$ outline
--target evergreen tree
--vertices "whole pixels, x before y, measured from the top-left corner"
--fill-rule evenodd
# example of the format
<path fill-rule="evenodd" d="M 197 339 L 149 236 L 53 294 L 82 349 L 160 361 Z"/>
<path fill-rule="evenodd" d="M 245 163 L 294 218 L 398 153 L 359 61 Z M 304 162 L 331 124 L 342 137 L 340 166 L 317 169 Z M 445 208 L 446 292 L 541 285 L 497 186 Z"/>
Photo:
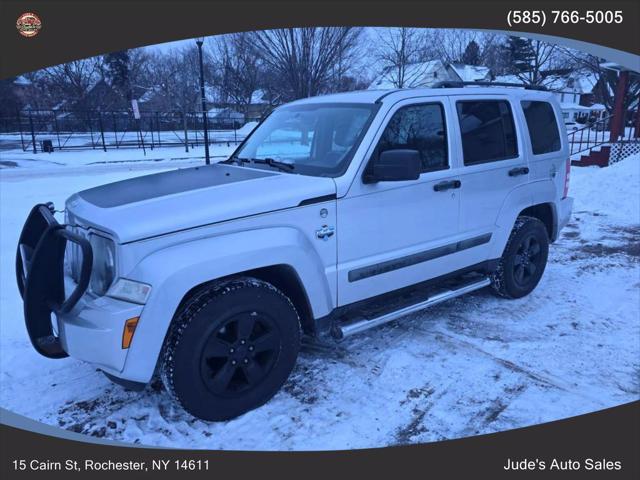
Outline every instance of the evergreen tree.
<path fill-rule="evenodd" d="M 131 100 L 130 71 L 130 59 L 129 52 L 126 50 L 105 54 L 103 60 L 105 67 L 104 77 L 114 89 L 128 102 Z"/>
<path fill-rule="evenodd" d="M 478 44 L 475 40 L 471 40 L 467 45 L 461 59 L 462 63 L 464 64 L 477 66 L 481 64 L 480 55 L 480 48 Z"/>
<path fill-rule="evenodd" d="M 531 40 L 521 37 L 509 36 L 506 44 L 504 48 L 506 56 L 508 60 L 506 67 L 507 73 L 518 75 L 522 75 L 531 71 L 535 53 L 532 46 Z"/>

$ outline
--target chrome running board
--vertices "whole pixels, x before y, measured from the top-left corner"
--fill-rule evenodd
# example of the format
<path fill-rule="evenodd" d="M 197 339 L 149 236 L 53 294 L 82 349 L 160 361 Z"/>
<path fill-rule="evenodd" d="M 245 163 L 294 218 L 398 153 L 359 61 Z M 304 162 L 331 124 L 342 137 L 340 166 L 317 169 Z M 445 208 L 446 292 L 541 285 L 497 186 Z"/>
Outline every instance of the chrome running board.
<path fill-rule="evenodd" d="M 491 282 L 489 278 L 484 278 L 472 283 L 468 283 L 458 288 L 445 290 L 436 294 L 421 302 L 407 306 L 372 319 L 363 319 L 342 325 L 336 326 L 333 330 L 334 336 L 339 340 L 398 319 L 398 318 L 424 309 L 459 296 L 488 286 Z"/>

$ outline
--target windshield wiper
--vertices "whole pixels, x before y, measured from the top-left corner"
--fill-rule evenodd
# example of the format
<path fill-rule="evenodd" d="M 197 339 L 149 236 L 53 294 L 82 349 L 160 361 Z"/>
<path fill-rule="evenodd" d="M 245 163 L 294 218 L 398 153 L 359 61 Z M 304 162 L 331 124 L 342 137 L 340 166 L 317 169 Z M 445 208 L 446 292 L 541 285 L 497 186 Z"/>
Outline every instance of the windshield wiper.
<path fill-rule="evenodd" d="M 251 158 L 233 157 L 229 157 L 231 158 L 219 163 L 235 163 L 239 165 L 242 165 L 246 163 L 251 163 L 264 164 L 277 169 L 281 171 L 285 171 L 289 172 L 295 169 L 295 165 L 290 163 L 279 161 L 269 157 L 265 158 Z"/>
<path fill-rule="evenodd" d="M 219 162 L 217 163 L 224 164 L 235 164 L 241 166 L 245 163 L 249 162 L 251 160 L 246 158 L 241 158 L 234 155 L 233 155 L 231 156 L 225 160 Z"/>
<path fill-rule="evenodd" d="M 295 169 L 295 165 L 290 163 L 279 161 L 272 158 L 254 158 L 249 161 L 261 164 L 265 164 L 271 167 L 277 168 L 282 171 L 291 171 Z"/>
<path fill-rule="evenodd" d="M 289 172 L 295 169 L 295 165 L 290 163 L 279 161 L 272 158 L 248 158 L 234 157 L 231 159 L 239 164 L 249 163 L 264 164 L 277 169 L 281 171 L 285 171 Z"/>

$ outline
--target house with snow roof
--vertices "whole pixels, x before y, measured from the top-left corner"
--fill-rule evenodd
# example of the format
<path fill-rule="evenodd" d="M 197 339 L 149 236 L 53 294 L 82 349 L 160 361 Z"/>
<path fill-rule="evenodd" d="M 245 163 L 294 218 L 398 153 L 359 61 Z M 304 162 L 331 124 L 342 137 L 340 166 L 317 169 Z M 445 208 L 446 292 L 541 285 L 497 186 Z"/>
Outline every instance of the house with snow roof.
<path fill-rule="evenodd" d="M 397 67 L 388 67 L 369 85 L 369 89 L 417 88 L 421 87 L 427 88 L 443 81 L 462 81 L 467 82 L 490 81 L 492 76 L 491 70 L 487 67 L 470 65 L 454 62 L 446 64 L 440 60 L 432 60 L 428 61 L 412 63 L 405 66 L 402 70 Z"/>
<path fill-rule="evenodd" d="M 246 107 L 246 114 L 248 118 L 259 118 L 272 109 L 278 102 L 279 98 L 273 98 L 269 92 L 263 89 L 256 89 L 252 94 L 250 103 Z"/>
<path fill-rule="evenodd" d="M 245 123 L 245 114 L 230 107 L 215 107 L 208 110 L 208 117 L 214 129 L 237 129 Z"/>
<path fill-rule="evenodd" d="M 467 82 L 486 82 L 491 81 L 492 75 L 490 67 L 471 65 L 467 65 L 462 63 L 452 62 L 447 65 L 447 69 L 452 80 Z"/>
<path fill-rule="evenodd" d="M 453 80 L 444 63 L 440 60 L 432 60 L 428 61 L 412 63 L 407 65 L 402 69 L 395 67 L 386 67 L 379 76 L 375 78 L 368 88 L 369 90 L 378 89 L 411 88 L 430 87 L 439 82 L 444 81 Z"/>
<path fill-rule="evenodd" d="M 598 99 L 597 91 L 599 80 L 597 75 L 591 72 L 576 70 L 561 70 L 541 72 L 543 77 L 541 84 L 556 95 L 561 106 L 565 123 L 570 124 L 584 123 L 588 120 L 600 118 L 607 113 L 604 104 L 596 103 Z M 502 75 L 494 78 L 495 82 L 522 84 L 526 83 L 522 77 L 515 75 Z"/>

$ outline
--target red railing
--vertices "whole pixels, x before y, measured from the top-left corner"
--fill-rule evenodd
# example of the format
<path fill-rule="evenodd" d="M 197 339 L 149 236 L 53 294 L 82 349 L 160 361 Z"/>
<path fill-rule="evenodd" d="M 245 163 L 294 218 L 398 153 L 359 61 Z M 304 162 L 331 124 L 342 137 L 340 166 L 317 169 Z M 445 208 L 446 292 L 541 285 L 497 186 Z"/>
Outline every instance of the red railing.
<path fill-rule="evenodd" d="M 579 129 L 568 132 L 568 140 L 570 148 L 570 155 L 572 156 L 586 152 L 588 152 L 597 147 L 614 143 L 620 143 L 635 142 L 639 140 L 636 134 L 636 126 L 625 125 L 621 133 L 614 139 L 611 138 L 611 128 L 614 116 L 613 114 L 606 117 L 590 123 Z"/>
<path fill-rule="evenodd" d="M 614 115 L 610 115 L 589 124 L 579 129 L 568 132 L 568 139 L 570 150 L 570 155 L 572 156 L 589 151 L 596 147 L 609 143 L 610 137 L 610 125 Z"/>

